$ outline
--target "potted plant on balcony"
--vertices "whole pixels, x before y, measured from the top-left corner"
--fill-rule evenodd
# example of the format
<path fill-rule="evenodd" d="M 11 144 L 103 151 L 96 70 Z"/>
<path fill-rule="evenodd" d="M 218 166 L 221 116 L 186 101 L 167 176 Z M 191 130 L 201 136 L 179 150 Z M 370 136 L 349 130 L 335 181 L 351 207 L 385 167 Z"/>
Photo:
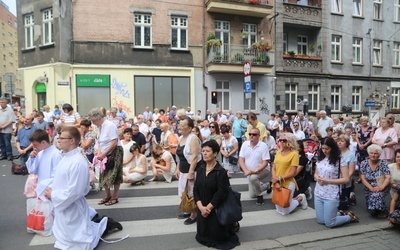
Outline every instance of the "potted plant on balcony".
<path fill-rule="evenodd" d="M 268 51 L 272 48 L 271 47 L 267 42 L 256 42 L 252 44 L 252 48 L 255 49 L 257 49 L 263 51 Z"/>
<path fill-rule="evenodd" d="M 242 62 L 244 61 L 244 54 L 242 53 L 239 53 L 235 54 L 232 61 L 241 63 Z"/>
<path fill-rule="evenodd" d="M 222 41 L 221 40 L 216 38 L 215 35 L 214 35 L 210 33 L 207 38 L 206 45 L 206 50 L 208 55 L 209 53 L 211 48 L 216 47 L 220 47 L 222 45 Z"/>
<path fill-rule="evenodd" d="M 310 44 L 309 46 L 309 50 L 311 53 L 311 55 L 314 55 L 315 49 L 316 49 L 314 44 Z"/>
<path fill-rule="evenodd" d="M 287 53 L 292 57 L 296 56 L 295 55 L 295 52 L 292 50 L 287 51 Z"/>
<path fill-rule="evenodd" d="M 261 4 L 261 0 L 248 0 L 249 5 L 250 4 L 259 5 Z"/>

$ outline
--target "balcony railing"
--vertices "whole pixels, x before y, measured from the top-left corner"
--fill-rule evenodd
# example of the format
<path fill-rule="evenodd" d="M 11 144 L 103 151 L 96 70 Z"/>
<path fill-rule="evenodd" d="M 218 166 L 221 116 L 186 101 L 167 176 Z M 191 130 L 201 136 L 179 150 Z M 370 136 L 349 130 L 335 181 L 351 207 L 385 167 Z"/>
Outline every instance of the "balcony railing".
<path fill-rule="evenodd" d="M 212 45 L 210 49 L 208 56 L 208 63 L 221 63 L 238 64 L 242 64 L 247 61 L 252 64 L 263 65 L 270 65 L 270 53 L 268 51 L 254 48 L 242 45 L 236 45 L 224 44 L 220 46 Z"/>
<path fill-rule="evenodd" d="M 283 57 L 283 63 L 284 71 L 294 72 L 315 73 L 321 73 L 322 71 L 322 58 L 319 56 L 296 55 L 293 56 L 285 55 Z"/>
<path fill-rule="evenodd" d="M 284 15 L 284 22 L 287 23 L 299 24 L 311 26 L 320 27 L 322 26 L 322 9 L 320 4 L 316 4 L 311 6 L 296 4 L 288 3 L 284 3 L 284 13 L 287 15 Z"/>
<path fill-rule="evenodd" d="M 263 18 L 272 13 L 272 6 L 270 5 L 268 0 L 205 0 L 206 2 L 207 11 L 209 12 L 222 13 L 234 15 L 249 16 Z"/>

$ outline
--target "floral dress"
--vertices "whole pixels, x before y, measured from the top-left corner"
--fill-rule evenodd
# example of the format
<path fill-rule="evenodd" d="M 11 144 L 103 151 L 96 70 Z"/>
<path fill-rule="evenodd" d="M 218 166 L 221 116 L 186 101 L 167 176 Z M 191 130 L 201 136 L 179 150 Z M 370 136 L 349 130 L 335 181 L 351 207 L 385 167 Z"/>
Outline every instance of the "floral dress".
<path fill-rule="evenodd" d="M 397 200 L 395 206 L 394 212 L 389 215 L 389 218 L 395 219 L 398 222 L 400 222 L 400 198 L 398 199 Z M 396 191 L 400 196 L 400 189 L 397 189 Z"/>
<path fill-rule="evenodd" d="M 380 211 L 384 212 L 388 212 L 388 208 L 386 204 L 385 198 L 389 192 L 389 187 L 385 188 L 382 192 L 371 192 L 368 188 L 364 186 L 364 191 L 367 209 L 371 214 L 375 214 L 375 213 Z M 366 181 L 373 187 L 377 187 L 377 177 L 381 175 L 390 175 L 390 171 L 386 160 L 381 160 L 375 170 L 372 170 L 367 159 L 361 163 L 360 169 L 360 173 L 365 176 Z"/>
<path fill-rule="evenodd" d="M 237 139 L 233 136 L 230 136 L 229 140 L 226 140 L 224 137 L 222 140 L 221 147 L 226 151 L 224 152 L 230 153 L 234 148 L 234 143 L 237 143 Z M 223 158 L 223 167 L 230 173 L 240 172 L 239 171 L 239 166 L 238 164 L 234 165 L 229 163 L 229 158 L 225 157 L 221 157 Z M 232 156 L 236 158 L 238 158 L 238 152 L 236 151 Z"/>
<path fill-rule="evenodd" d="M 368 127 L 366 131 L 364 132 L 362 132 L 362 130 L 360 126 L 358 126 L 357 129 L 357 134 L 360 144 L 365 144 L 371 137 L 371 133 L 375 131 L 374 130 L 373 127 Z M 357 146 L 357 152 L 356 157 L 357 155 L 357 162 L 359 166 L 365 159 L 366 159 L 368 155 L 366 147 L 362 150 L 360 149 L 358 145 Z M 371 144 L 367 145 L 368 146 Z"/>

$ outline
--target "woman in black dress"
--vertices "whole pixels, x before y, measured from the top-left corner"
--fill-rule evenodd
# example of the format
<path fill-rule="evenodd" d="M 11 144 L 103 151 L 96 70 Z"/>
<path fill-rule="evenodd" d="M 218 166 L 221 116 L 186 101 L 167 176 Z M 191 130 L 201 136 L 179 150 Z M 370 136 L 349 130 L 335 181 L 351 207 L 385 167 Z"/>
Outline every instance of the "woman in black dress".
<path fill-rule="evenodd" d="M 220 151 L 220 147 L 215 140 L 206 141 L 202 146 L 202 156 L 204 162 L 200 162 L 197 167 L 197 175 L 194 188 L 194 197 L 198 208 L 197 223 L 197 229 L 196 240 L 200 243 L 208 247 L 213 247 L 219 249 L 231 249 L 239 245 L 240 245 L 237 235 L 235 234 L 233 225 L 223 226 L 218 221 L 215 210 L 227 197 L 230 184 L 226 171 L 216 160 L 216 156 Z"/>

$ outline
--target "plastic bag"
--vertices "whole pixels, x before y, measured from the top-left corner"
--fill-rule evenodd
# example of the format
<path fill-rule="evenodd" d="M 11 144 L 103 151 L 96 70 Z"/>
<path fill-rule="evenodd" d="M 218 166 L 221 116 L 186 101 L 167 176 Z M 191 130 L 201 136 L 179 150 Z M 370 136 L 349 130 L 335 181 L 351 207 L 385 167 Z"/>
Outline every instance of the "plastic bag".
<path fill-rule="evenodd" d="M 54 219 L 53 208 L 51 202 L 45 202 L 39 199 L 33 198 L 27 200 L 27 231 L 30 233 L 36 233 L 43 236 L 52 236 L 52 228 Z"/>
<path fill-rule="evenodd" d="M 35 174 L 29 174 L 29 175 L 25 184 L 24 192 L 23 194 L 28 198 L 33 198 L 37 196 L 36 191 L 36 189 L 38 181 L 38 176 Z"/>

